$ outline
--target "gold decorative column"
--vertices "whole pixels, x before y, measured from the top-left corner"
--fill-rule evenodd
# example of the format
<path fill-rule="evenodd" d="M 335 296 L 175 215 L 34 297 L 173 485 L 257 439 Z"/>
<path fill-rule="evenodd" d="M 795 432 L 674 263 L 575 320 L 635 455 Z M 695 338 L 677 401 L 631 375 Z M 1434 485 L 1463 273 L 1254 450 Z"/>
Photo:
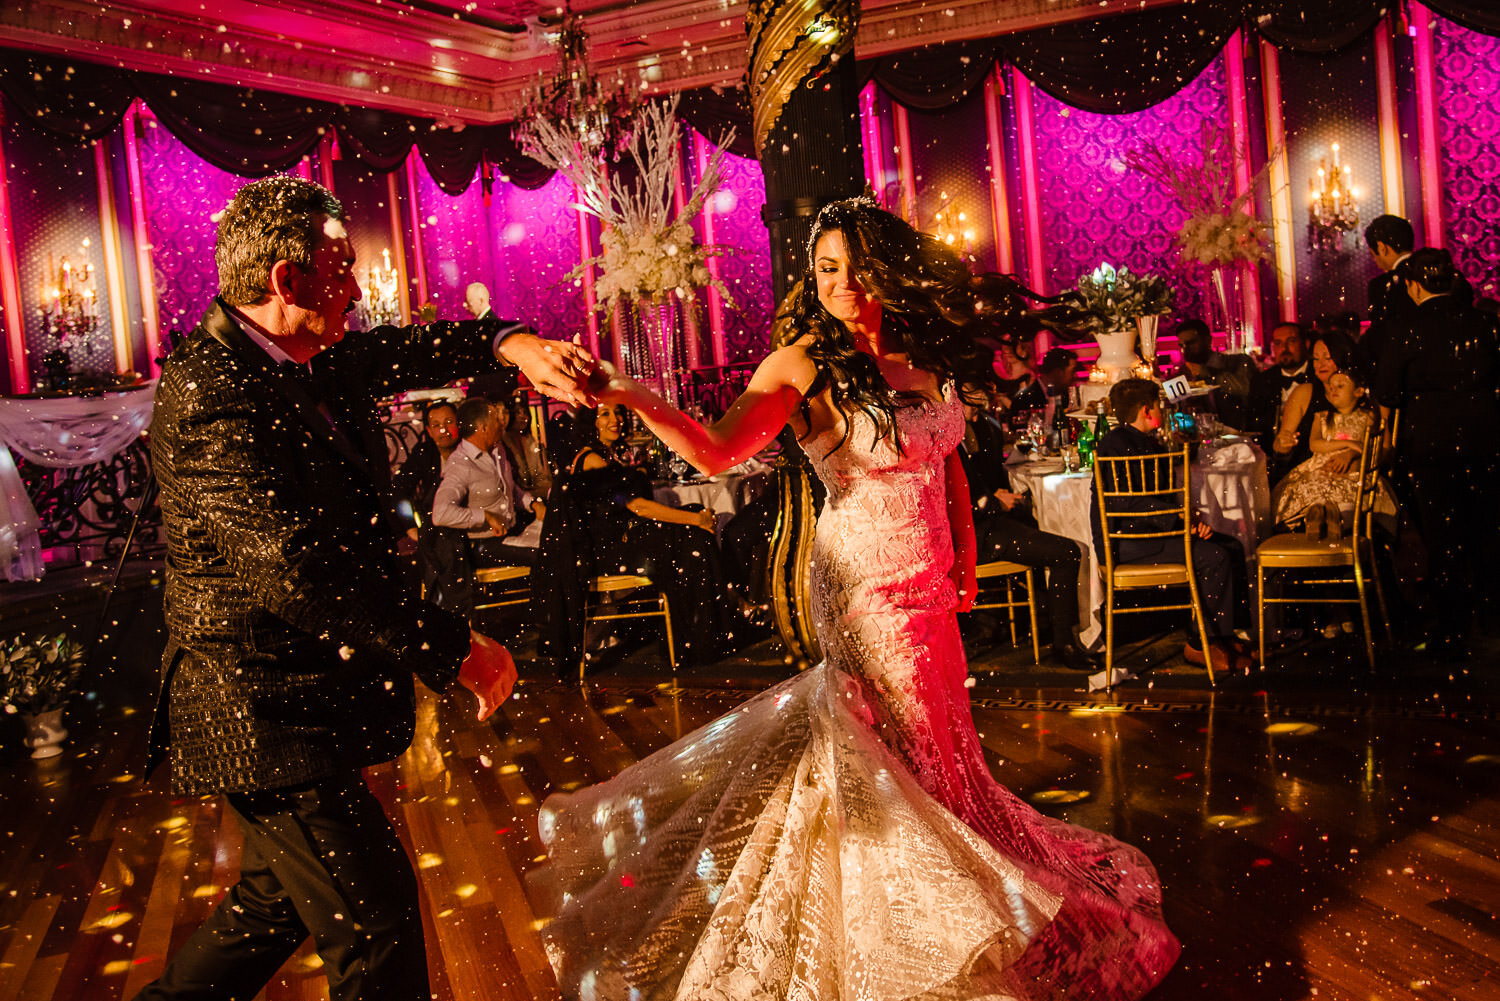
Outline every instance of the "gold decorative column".
<path fill-rule="evenodd" d="M 781 301 L 803 275 L 807 240 L 817 211 L 828 202 L 859 194 L 866 187 L 853 53 L 859 18 L 858 0 L 751 0 L 746 20 L 750 46 L 749 79 L 755 144 L 765 180 L 767 200 L 763 215 L 770 237 L 774 295 Z M 772 534 L 768 592 L 778 632 L 796 662 L 805 667 L 822 659 L 810 612 L 810 562 L 818 499 L 816 479 L 803 454 L 783 435 L 786 445 L 777 475 L 779 514 Z"/>

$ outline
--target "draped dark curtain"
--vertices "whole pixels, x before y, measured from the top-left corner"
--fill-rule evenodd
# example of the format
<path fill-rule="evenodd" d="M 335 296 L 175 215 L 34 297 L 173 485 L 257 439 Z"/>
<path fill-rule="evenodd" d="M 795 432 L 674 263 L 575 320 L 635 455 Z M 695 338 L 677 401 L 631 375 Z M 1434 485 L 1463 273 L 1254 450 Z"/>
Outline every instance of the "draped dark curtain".
<path fill-rule="evenodd" d="M 1194 80 L 1217 55 L 1241 21 L 1243 9 L 1239 4 L 1199 3 L 1062 24 L 999 38 L 1002 57 L 1020 69 L 1036 87 L 1074 107 L 1097 113 L 1123 113 L 1143 110 L 1163 101 Z"/>
<path fill-rule="evenodd" d="M 1443 16 L 1469 29 L 1492 35 L 1500 35 L 1500 4 L 1493 0 L 1426 0 L 1426 5 Z"/>
<path fill-rule="evenodd" d="M 63 138 L 77 142 L 87 142 L 106 135 L 119 126 L 134 95 L 129 88 L 120 85 L 121 71 L 56 55 L 6 50 L 0 52 L 0 90 L 22 117 L 41 128 Z"/>
<path fill-rule="evenodd" d="M 260 177 L 290 168 L 315 149 L 325 133 L 332 129 L 341 155 L 354 158 L 375 171 L 388 172 L 403 163 L 414 145 L 442 191 L 460 195 L 472 182 L 480 165 L 520 187 L 534 189 L 547 183 L 553 172 L 522 153 L 510 124 L 452 129 L 438 127 L 433 120 L 365 108 L 355 108 L 269 91 L 131 71 L 73 60 L 63 56 L 0 48 L 0 91 L 19 117 L 65 141 L 87 142 L 117 129 L 132 99 L 140 97 L 164 127 L 208 163 L 241 176 Z"/>
<path fill-rule="evenodd" d="M 678 109 L 679 115 L 701 134 L 717 144 L 731 127 L 735 130 L 735 138 L 726 148 L 737 156 L 754 159 L 756 155 L 753 133 L 753 117 L 748 94 L 742 87 L 730 88 L 704 88 L 682 92 Z"/>
<path fill-rule="evenodd" d="M 219 168 L 241 176 L 260 177 L 288 169 L 316 148 L 333 113 L 331 105 L 268 91 L 229 87 L 218 84 L 140 73 L 128 73 L 128 85 L 133 87 L 162 125 L 200 157 Z"/>
<path fill-rule="evenodd" d="M 1232 33 L 1241 26 L 1281 49 L 1316 54 L 1337 52 L 1365 37 L 1386 13 L 1393 0 L 1198 0 L 1177 6 L 1061 24 L 979 41 L 928 46 L 909 52 L 861 62 L 858 68 L 860 86 L 873 79 L 895 100 L 912 109 L 935 110 L 957 104 L 973 92 L 998 62 L 1014 64 L 1040 89 L 1074 107 L 1100 113 L 1133 113 L 1160 103 L 1194 80 L 1222 49 Z M 1466 27 L 1490 34 L 1500 34 L 1500 0 L 1429 0 L 1428 7 Z"/>

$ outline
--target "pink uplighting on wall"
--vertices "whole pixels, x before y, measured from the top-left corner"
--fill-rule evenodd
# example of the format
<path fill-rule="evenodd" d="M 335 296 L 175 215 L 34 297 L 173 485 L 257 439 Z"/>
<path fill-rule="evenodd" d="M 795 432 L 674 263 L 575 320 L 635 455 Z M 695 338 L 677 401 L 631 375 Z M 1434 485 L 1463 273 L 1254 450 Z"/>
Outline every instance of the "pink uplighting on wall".
<path fill-rule="evenodd" d="M 1007 165 L 1005 160 L 1001 102 L 1004 91 L 1003 71 L 998 65 L 985 82 L 985 106 L 990 179 L 990 193 L 997 268 L 1001 273 L 1012 274 L 1015 270 L 1014 251 L 1011 232 L 1009 196 L 1007 190 Z"/>
<path fill-rule="evenodd" d="M 1235 179 L 1236 194 L 1242 194 L 1250 190 L 1252 177 L 1250 158 L 1250 144 L 1248 98 L 1244 61 L 1244 40 L 1239 30 L 1231 35 L 1224 51 L 1226 90 L 1232 140 L 1235 149 L 1246 154 L 1236 162 Z M 1242 285 L 1243 306 L 1252 341 L 1258 347 L 1262 339 L 1261 290 L 1259 268 L 1246 268 L 1246 280 Z M 1246 205 L 1246 212 L 1254 213 L 1254 198 Z"/>
<path fill-rule="evenodd" d="M 23 393 L 30 390 L 30 382 L 18 272 L 16 264 L 15 228 L 12 224 L 8 186 L 4 172 L 5 158 L 3 147 L 0 147 L 0 233 L 5 234 L 0 241 L 0 303 L 4 310 L 6 340 L 12 393 Z"/>
<path fill-rule="evenodd" d="M 1027 244 L 1027 280 L 1031 288 L 1044 294 L 1048 293 L 1043 252 L 1040 196 L 1037 181 L 1037 167 L 1035 150 L 1034 103 L 1030 81 L 1017 69 L 1012 68 L 1012 89 L 1017 125 L 1020 166 L 1023 221 Z"/>
<path fill-rule="evenodd" d="M 139 130 L 142 126 L 141 114 L 145 107 L 137 99 L 125 113 L 123 132 L 127 170 L 132 202 L 132 223 L 141 306 L 147 351 L 149 373 L 152 378 L 160 377 L 160 367 L 156 360 L 161 342 L 157 299 L 145 200 L 145 187 L 141 169 Z"/>
<path fill-rule="evenodd" d="M 1423 5 L 1412 1 L 1408 9 L 1413 32 L 1414 82 L 1418 116 L 1418 161 L 1423 209 L 1423 230 L 1422 245 L 1441 248 L 1444 244 L 1444 233 L 1437 114 L 1437 90 L 1434 73 L 1434 47 L 1432 33 L 1433 14 Z"/>
<path fill-rule="evenodd" d="M 725 364 L 726 352 L 723 333 L 724 327 L 724 309 L 723 298 L 717 287 L 710 285 L 707 290 L 707 298 L 712 346 L 711 365 L 720 366 Z M 699 177 L 706 170 L 711 153 L 711 144 L 699 133 L 693 130 L 690 134 L 695 167 Z M 702 237 L 705 244 L 712 246 L 718 242 L 715 207 L 711 200 L 705 206 L 701 217 Z M 723 282 L 719 258 L 710 256 L 706 265 L 712 277 L 718 282 Z"/>

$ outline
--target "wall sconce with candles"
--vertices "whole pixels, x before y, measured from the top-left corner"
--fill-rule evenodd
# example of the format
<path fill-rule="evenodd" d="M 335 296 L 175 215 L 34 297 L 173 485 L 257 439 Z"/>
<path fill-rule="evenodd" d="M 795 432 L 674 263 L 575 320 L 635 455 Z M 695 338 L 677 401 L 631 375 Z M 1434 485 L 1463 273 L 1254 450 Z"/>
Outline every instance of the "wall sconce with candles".
<path fill-rule="evenodd" d="M 49 389 L 65 389 L 72 383 L 72 369 L 94 350 L 100 324 L 96 291 L 94 286 L 95 270 L 89 259 L 90 240 L 85 237 L 81 249 L 81 260 L 76 263 L 66 254 L 59 264 L 55 255 L 49 251 L 47 268 L 42 281 L 39 312 L 44 345 L 48 349 L 42 360 Z M 73 348 L 84 348 L 84 355 L 76 359 L 72 355 Z"/>
<path fill-rule="evenodd" d="M 363 296 L 360 308 L 367 329 L 383 325 L 399 325 L 401 321 L 399 290 L 400 286 L 399 276 L 392 266 L 389 247 L 382 250 L 382 264 L 371 264 L 367 272 L 367 277 L 362 290 Z"/>
<path fill-rule="evenodd" d="M 1340 145 L 1334 142 L 1331 146 L 1331 167 L 1327 157 L 1321 158 L 1315 177 L 1310 178 L 1309 244 L 1316 253 L 1331 255 L 1344 251 L 1345 234 L 1359 226 L 1359 213 L 1356 201 L 1358 193 L 1352 186 L 1352 174 L 1350 166 L 1340 164 Z"/>
<path fill-rule="evenodd" d="M 940 202 L 934 218 L 934 235 L 962 257 L 970 256 L 975 235 L 974 230 L 968 224 L 967 216 L 945 190 L 940 193 Z"/>

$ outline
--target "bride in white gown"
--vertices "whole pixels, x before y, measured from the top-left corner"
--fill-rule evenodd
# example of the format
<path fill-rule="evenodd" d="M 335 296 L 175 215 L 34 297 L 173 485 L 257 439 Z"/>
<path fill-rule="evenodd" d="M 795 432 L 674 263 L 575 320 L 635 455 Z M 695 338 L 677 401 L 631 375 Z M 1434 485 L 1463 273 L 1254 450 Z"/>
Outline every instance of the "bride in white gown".
<path fill-rule="evenodd" d="M 825 660 L 600 785 L 546 800 L 540 822 L 561 904 L 543 934 L 563 993 L 591 1001 L 698 1001 L 1010 998 L 1135 999 L 1155 985 L 1175 961 L 1179 945 L 1163 923 L 1156 870 L 1140 852 L 1109 837 L 1041 816 L 991 777 L 969 709 L 966 664 L 954 614 L 974 601 L 974 549 L 968 490 L 955 451 L 964 427 L 957 386 L 992 382 L 989 356 L 974 340 L 1014 298 L 995 276 L 976 280 L 948 249 L 862 199 L 825 207 L 813 229 L 808 272 L 790 318 L 801 336 L 765 359 L 742 398 L 712 427 L 698 425 L 632 381 L 615 376 L 600 397 L 634 409 L 666 444 L 708 474 L 742 462 L 790 421 L 829 493 L 816 528 L 812 569 L 815 621 Z"/>

